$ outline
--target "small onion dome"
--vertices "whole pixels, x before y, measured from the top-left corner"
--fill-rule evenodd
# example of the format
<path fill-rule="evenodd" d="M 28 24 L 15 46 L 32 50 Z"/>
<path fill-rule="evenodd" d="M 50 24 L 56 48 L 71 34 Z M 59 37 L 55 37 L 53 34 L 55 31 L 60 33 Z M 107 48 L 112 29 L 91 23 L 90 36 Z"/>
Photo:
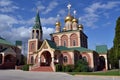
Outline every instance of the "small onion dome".
<path fill-rule="evenodd" d="M 66 31 L 66 28 L 64 26 L 63 31 Z"/>
<path fill-rule="evenodd" d="M 61 26 L 60 22 L 56 22 L 55 25 L 56 26 Z"/>
<path fill-rule="evenodd" d="M 70 21 L 72 21 L 73 17 L 74 16 L 69 15 L 65 18 L 65 22 Z"/>
<path fill-rule="evenodd" d="M 83 29 L 83 25 L 81 24 L 79 24 L 78 28 L 79 28 Z"/>
<path fill-rule="evenodd" d="M 78 23 L 78 19 L 75 18 L 71 21 L 74 22 Z"/>

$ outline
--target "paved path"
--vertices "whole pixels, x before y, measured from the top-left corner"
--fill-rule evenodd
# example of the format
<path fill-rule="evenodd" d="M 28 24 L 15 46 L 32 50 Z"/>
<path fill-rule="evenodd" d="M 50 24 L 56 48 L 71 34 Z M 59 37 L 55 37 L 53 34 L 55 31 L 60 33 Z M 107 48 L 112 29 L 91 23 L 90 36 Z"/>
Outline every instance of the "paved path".
<path fill-rule="evenodd" d="M 120 80 L 120 77 L 116 77 L 113 79 L 113 77 L 98 76 L 81 76 L 83 75 L 77 76 L 73 76 L 65 73 L 55 72 L 33 72 L 27 71 L 13 70 L 0 70 L 0 80 L 116 80 Z"/>

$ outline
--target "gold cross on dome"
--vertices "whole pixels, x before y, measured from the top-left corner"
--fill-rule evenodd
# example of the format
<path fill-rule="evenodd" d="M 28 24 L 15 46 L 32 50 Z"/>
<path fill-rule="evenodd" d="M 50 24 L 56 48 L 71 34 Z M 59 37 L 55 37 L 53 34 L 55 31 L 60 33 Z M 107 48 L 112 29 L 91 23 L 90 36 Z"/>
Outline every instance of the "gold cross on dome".
<path fill-rule="evenodd" d="M 76 10 L 73 11 L 74 15 L 74 19 L 75 18 L 76 12 Z"/>
<path fill-rule="evenodd" d="M 57 14 L 57 20 L 59 21 L 60 16 L 61 15 Z"/>
<path fill-rule="evenodd" d="M 67 5 L 68 9 L 68 14 L 70 14 L 71 4 L 69 4 Z"/>

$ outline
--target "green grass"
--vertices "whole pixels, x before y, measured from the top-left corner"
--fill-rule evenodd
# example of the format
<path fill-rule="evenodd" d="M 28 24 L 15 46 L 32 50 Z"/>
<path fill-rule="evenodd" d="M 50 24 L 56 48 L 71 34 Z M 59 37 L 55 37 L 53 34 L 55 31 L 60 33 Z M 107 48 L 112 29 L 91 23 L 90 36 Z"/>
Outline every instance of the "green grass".
<path fill-rule="evenodd" d="M 69 72 L 69 74 L 74 75 L 98 75 L 111 76 L 120 76 L 120 71 L 116 70 L 109 70 L 111 71 L 107 71 L 95 72 Z"/>

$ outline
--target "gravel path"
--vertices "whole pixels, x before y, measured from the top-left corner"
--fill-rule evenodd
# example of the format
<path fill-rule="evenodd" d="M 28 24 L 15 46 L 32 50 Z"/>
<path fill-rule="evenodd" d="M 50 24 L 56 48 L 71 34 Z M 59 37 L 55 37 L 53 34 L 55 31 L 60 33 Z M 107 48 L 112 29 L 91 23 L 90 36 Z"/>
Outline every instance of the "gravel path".
<path fill-rule="evenodd" d="M 65 73 L 57 72 L 32 72 L 28 71 L 14 70 L 0 70 L 0 80 L 120 80 L 120 77 L 112 77 L 98 76 L 83 76 L 85 75 L 73 76 Z"/>

